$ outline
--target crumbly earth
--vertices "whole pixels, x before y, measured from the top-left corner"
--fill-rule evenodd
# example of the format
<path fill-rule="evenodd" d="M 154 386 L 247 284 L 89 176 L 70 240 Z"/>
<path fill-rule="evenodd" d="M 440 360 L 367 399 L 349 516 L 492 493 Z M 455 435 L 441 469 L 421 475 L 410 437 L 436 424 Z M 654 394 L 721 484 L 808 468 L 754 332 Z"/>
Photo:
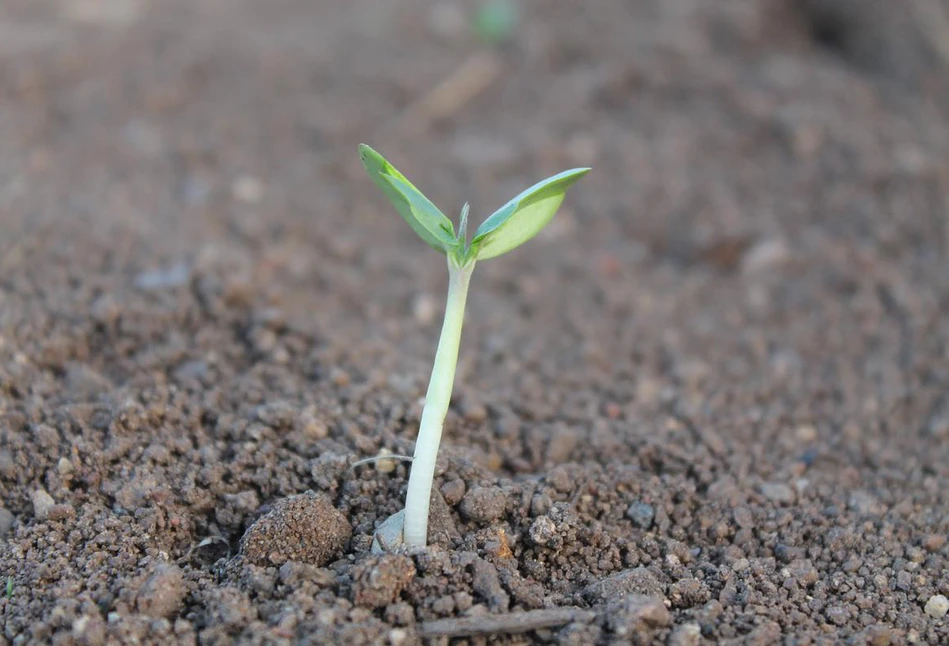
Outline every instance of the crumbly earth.
<path fill-rule="evenodd" d="M 470 4 L 446 0 L 279 0 L 7 0 L 0 11 L 0 559 L 2 643 L 363 644 L 468 643 L 949 644 L 949 225 L 949 4 L 940 0 L 674 0 L 603 0 L 585 5 L 524 0 L 515 40 L 491 50 L 467 29 Z M 402 504 L 408 467 L 392 460 L 353 466 L 361 457 L 411 453 L 438 331 L 446 275 L 443 259 L 419 242 L 363 174 L 354 147 L 369 142 L 452 214 L 468 199 L 481 218 L 528 184 L 565 167 L 593 165 L 550 227 L 527 246 L 475 269 L 454 399 L 446 424 L 433 501 L 431 547 L 423 553 L 370 556 L 373 528 Z"/>

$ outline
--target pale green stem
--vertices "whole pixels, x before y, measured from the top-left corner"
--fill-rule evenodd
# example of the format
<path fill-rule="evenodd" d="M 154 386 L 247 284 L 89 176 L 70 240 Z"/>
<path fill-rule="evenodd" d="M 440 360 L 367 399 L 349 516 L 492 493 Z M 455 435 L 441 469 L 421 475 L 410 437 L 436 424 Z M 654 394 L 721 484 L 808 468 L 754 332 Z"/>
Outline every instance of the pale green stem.
<path fill-rule="evenodd" d="M 444 422 L 449 406 L 453 387 L 469 282 L 475 264 L 472 260 L 462 268 L 449 254 L 448 262 L 450 275 L 445 316 L 421 419 L 406 495 L 403 535 L 404 544 L 409 547 L 424 547 L 427 542 L 427 533 L 431 492 L 438 450 Z"/>

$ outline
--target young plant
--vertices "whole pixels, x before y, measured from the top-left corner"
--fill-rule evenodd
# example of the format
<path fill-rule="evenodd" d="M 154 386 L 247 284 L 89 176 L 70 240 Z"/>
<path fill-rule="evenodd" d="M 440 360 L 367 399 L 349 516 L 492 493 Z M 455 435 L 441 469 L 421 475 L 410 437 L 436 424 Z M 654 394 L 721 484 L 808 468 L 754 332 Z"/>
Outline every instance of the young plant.
<path fill-rule="evenodd" d="M 451 221 L 394 167 L 378 153 L 366 145 L 359 145 L 360 157 L 373 182 L 385 193 L 401 216 L 427 244 L 447 257 L 449 281 L 445 315 L 421 419 L 408 485 L 404 509 L 383 522 L 377 530 L 373 542 L 373 551 L 381 551 L 402 544 L 413 549 L 426 546 L 431 491 L 438 449 L 452 391 L 469 282 L 476 262 L 498 256 L 514 249 L 529 240 L 548 224 L 563 201 L 567 189 L 591 169 L 585 168 L 567 170 L 535 184 L 505 204 L 480 225 L 469 244 L 467 238 L 468 203 L 462 207 L 457 235 Z"/>

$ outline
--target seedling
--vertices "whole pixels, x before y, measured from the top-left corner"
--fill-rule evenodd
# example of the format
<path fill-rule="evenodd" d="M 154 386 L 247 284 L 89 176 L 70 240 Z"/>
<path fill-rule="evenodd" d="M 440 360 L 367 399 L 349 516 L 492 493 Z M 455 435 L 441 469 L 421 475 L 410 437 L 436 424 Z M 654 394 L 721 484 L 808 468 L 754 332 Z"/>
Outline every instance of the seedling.
<path fill-rule="evenodd" d="M 377 530 L 373 543 L 373 551 L 380 551 L 400 545 L 415 548 L 426 546 L 430 498 L 438 449 L 452 391 L 469 282 L 476 263 L 507 253 L 529 240 L 548 224 L 563 201 L 567 189 L 591 169 L 585 168 L 567 170 L 535 184 L 505 204 L 480 225 L 469 243 L 467 239 L 467 223 L 469 206 L 466 202 L 461 210 L 457 235 L 452 222 L 393 166 L 378 153 L 366 145 L 360 145 L 360 158 L 373 181 L 387 196 L 400 214 L 424 242 L 447 257 L 449 282 L 445 315 L 421 419 L 409 479 L 404 509 L 385 520 Z"/>
<path fill-rule="evenodd" d="M 473 29 L 476 35 L 484 42 L 490 45 L 497 45 L 508 42 L 517 30 L 519 19 L 517 6 L 510 0 L 485 0 L 480 5 L 473 16 Z"/>

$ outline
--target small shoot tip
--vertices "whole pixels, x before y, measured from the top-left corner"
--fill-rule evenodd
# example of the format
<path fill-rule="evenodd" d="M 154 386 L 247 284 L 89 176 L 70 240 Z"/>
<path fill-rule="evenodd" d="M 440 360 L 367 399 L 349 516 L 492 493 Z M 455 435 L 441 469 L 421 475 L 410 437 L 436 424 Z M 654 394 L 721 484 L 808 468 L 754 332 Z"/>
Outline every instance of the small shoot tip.
<path fill-rule="evenodd" d="M 470 207 L 470 203 L 465 202 L 461 210 L 459 228 L 458 239 L 464 248 L 467 244 L 467 230 L 468 218 Z"/>

